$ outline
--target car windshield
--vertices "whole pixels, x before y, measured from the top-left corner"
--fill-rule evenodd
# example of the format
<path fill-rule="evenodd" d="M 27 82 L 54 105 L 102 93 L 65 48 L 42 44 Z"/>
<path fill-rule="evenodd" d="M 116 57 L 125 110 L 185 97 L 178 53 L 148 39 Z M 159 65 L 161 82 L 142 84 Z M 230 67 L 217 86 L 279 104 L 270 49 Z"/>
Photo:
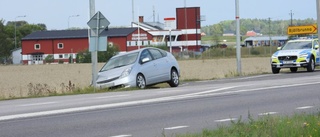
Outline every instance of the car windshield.
<path fill-rule="evenodd" d="M 112 58 L 104 65 L 100 71 L 106 71 L 112 69 L 121 67 L 129 65 L 134 63 L 136 60 L 138 56 L 139 52 L 134 52 L 136 53 L 132 53 L 119 56 Z"/>
<path fill-rule="evenodd" d="M 282 50 L 286 50 L 299 49 L 310 49 L 312 48 L 312 44 L 311 41 L 302 41 L 304 42 L 298 41 L 300 42 L 288 42 L 282 49 Z"/>

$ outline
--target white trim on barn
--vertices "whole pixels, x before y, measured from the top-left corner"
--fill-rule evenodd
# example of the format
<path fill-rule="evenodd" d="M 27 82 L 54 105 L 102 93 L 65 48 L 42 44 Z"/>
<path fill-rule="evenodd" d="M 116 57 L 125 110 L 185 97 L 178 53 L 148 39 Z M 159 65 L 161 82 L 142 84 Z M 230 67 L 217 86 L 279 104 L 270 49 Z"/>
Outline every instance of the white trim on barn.
<path fill-rule="evenodd" d="M 30 55 L 32 54 L 24 55 L 23 54 L 22 58 L 25 62 L 26 60 L 28 61 L 28 65 L 37 64 L 44 64 L 45 62 L 45 58 L 49 55 L 53 55 L 55 62 L 59 61 L 57 60 L 65 59 L 69 59 L 70 55 L 74 61 L 76 59 L 76 55 L 78 54 L 74 53 L 60 53 L 58 54 L 41 54 L 41 56 L 37 55 Z M 62 58 L 60 58 L 60 55 L 62 55 Z"/>

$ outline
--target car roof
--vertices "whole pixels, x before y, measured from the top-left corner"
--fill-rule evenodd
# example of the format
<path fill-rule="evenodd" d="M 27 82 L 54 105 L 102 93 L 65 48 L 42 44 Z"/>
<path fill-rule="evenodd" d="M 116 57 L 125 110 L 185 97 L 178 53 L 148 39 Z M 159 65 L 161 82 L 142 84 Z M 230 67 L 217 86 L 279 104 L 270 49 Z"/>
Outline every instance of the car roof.
<path fill-rule="evenodd" d="M 151 47 L 145 47 L 143 48 L 134 50 L 127 52 L 123 52 L 116 55 L 111 58 L 121 56 L 133 53 L 139 52 L 145 49 L 156 49 L 160 50 L 162 49 Z"/>
<path fill-rule="evenodd" d="M 319 40 L 317 39 L 313 39 L 303 38 L 299 38 L 301 39 L 290 40 L 287 42 L 306 42 L 315 40 Z"/>

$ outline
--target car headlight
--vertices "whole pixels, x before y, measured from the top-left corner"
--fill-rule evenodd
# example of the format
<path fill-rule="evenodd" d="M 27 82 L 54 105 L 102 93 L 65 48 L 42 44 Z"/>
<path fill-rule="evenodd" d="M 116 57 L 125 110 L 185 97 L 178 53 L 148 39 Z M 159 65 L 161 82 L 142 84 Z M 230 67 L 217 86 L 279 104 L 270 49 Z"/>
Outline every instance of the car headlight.
<path fill-rule="evenodd" d="M 305 54 L 301 54 L 300 53 L 299 58 L 304 58 L 308 57 L 308 53 L 303 53 Z"/>
<path fill-rule="evenodd" d="M 279 57 L 275 55 L 271 55 L 273 56 L 270 58 L 275 59 L 277 59 Z"/>
<path fill-rule="evenodd" d="M 131 67 L 126 69 L 122 72 L 122 73 L 120 77 L 121 78 L 127 77 L 131 72 L 132 68 Z"/>

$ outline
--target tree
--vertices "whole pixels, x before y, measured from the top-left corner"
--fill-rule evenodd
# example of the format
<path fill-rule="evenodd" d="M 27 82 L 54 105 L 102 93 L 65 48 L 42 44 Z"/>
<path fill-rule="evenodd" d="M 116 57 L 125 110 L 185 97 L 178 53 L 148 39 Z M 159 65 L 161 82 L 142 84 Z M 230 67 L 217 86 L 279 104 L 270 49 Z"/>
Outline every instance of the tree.
<path fill-rule="evenodd" d="M 36 24 L 38 25 L 33 24 L 29 24 L 25 21 L 16 21 L 18 22 L 11 21 L 7 22 L 6 26 L 5 24 L 4 26 L 5 22 L 2 18 L 0 21 L 0 58 L 9 58 L 11 54 L 11 52 L 15 47 L 15 37 L 17 42 L 17 47 L 20 47 L 21 43 L 21 39 L 26 36 L 30 34 L 35 31 L 44 30 L 46 30 L 46 28 L 45 24 Z"/>
<path fill-rule="evenodd" d="M 219 44 L 220 40 L 220 38 L 223 34 L 224 32 L 223 28 L 221 24 L 214 24 L 212 27 L 213 40 L 215 44 L 215 45 Z"/>
<path fill-rule="evenodd" d="M 5 30 L 4 22 L 5 21 L 1 19 L 0 22 L 0 59 L 3 58 L 7 60 L 11 54 L 12 46 L 13 45 L 11 40 L 7 34 Z"/>
<path fill-rule="evenodd" d="M 213 35 L 222 36 L 224 32 L 224 30 L 221 24 L 214 24 L 212 27 L 212 29 Z"/>
<path fill-rule="evenodd" d="M 240 30 L 242 35 L 246 34 L 247 31 L 252 31 L 250 30 L 256 31 L 260 31 L 260 33 L 264 35 L 268 35 L 270 33 L 273 35 L 283 35 L 287 34 L 287 28 L 290 24 L 291 20 L 271 20 L 270 25 L 270 30 L 269 27 L 269 19 L 265 18 L 267 19 L 241 19 L 240 22 Z M 222 27 L 223 31 L 226 32 L 235 32 L 236 30 L 235 26 L 235 21 L 233 20 L 225 20 L 227 21 L 222 21 L 216 24 L 210 25 L 209 25 L 202 27 L 202 30 L 205 31 L 208 36 L 211 36 L 219 34 L 219 32 L 217 32 L 217 25 L 223 26 Z M 316 24 L 316 20 L 315 20 L 311 18 L 309 18 L 302 20 L 298 19 L 294 19 L 293 21 L 293 25 L 309 25 Z"/>

